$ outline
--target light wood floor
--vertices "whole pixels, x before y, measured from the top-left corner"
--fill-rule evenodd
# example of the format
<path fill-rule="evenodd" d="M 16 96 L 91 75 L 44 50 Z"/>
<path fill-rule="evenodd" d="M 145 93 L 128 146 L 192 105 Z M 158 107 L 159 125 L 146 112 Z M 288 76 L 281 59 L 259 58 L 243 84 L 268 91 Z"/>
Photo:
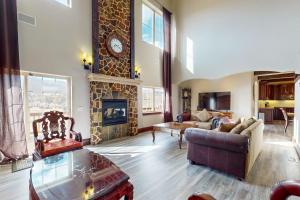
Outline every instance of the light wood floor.
<path fill-rule="evenodd" d="M 186 144 L 184 142 L 182 151 L 178 148 L 176 136 L 172 137 L 167 133 L 157 133 L 156 144 L 152 144 L 152 137 L 150 133 L 147 133 L 134 137 L 125 138 L 109 142 L 96 147 L 92 146 L 87 148 L 105 155 L 113 161 L 129 175 L 134 186 L 134 199 L 139 200 L 186 200 L 188 196 L 195 192 L 204 192 L 212 194 L 219 200 L 262 200 L 269 199 L 270 190 L 272 185 L 280 180 L 291 179 L 300 179 L 300 162 L 290 138 L 292 130 L 290 126 L 287 136 L 283 134 L 283 125 L 268 125 L 265 130 L 264 137 L 265 138 L 264 149 L 260 155 L 246 181 L 242 182 L 230 176 L 202 166 L 190 165 L 186 159 Z M 29 171 L 27 170 L 11 174 L 6 166 L 0 169 L 0 199 L 13 199 L 28 200 L 28 185 Z"/>

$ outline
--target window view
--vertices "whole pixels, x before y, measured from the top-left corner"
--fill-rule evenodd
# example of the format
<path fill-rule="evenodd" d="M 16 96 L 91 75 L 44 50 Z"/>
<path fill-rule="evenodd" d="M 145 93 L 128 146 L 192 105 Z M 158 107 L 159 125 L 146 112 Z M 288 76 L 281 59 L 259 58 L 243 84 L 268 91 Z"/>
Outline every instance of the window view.
<path fill-rule="evenodd" d="M 143 113 L 160 112 L 164 111 L 163 110 L 163 89 L 161 88 L 154 88 L 146 87 L 142 89 L 143 100 L 142 105 L 143 109 Z"/>
<path fill-rule="evenodd" d="M 46 75 L 24 72 L 22 74 L 22 82 L 23 96 L 25 116 L 25 120 L 26 132 L 28 136 L 29 140 L 31 140 L 33 131 L 32 128 L 32 122 L 37 119 L 41 118 L 44 112 L 52 110 L 56 110 L 64 112 L 65 116 L 71 116 L 71 79 L 68 77 L 63 77 L 51 75 Z"/>
<path fill-rule="evenodd" d="M 152 44 L 159 48 L 163 49 L 163 19 L 162 14 L 159 13 L 145 4 L 143 4 L 142 7 L 142 37 L 143 41 L 148 42 L 146 43 Z"/>
<path fill-rule="evenodd" d="M 72 2 L 71 4 L 72 0 L 54 0 L 66 6 L 71 8 L 72 6 Z"/>

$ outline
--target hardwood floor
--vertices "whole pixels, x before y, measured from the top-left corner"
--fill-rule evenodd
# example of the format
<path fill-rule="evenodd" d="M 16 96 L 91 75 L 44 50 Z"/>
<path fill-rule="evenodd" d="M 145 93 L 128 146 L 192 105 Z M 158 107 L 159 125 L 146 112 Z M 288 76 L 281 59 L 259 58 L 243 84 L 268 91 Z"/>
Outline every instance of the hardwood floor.
<path fill-rule="evenodd" d="M 99 146 L 90 146 L 87 148 L 105 155 L 113 161 L 129 175 L 134 186 L 134 199 L 139 200 L 186 200 L 188 196 L 195 192 L 203 192 L 212 194 L 219 200 L 239 200 L 243 199 L 247 200 L 262 200 L 269 199 L 269 195 L 273 184 L 280 180 L 289 179 L 300 179 L 300 162 L 290 138 L 292 127 L 289 127 L 288 134 L 283 136 L 283 125 L 266 125 L 264 137 L 265 137 L 264 149 L 255 164 L 247 180 L 243 182 L 225 174 L 215 171 L 203 166 L 190 165 L 186 159 L 186 144 L 184 141 L 182 150 L 178 149 L 177 137 L 171 137 L 169 133 L 158 133 L 156 139 L 156 144 L 152 144 L 152 137 L 150 133 L 140 134 L 139 136 L 120 139 L 108 142 Z M 0 170 L 0 199 L 19 199 L 24 200 L 28 199 L 28 170 L 26 170 L 12 174 L 2 167 Z"/>

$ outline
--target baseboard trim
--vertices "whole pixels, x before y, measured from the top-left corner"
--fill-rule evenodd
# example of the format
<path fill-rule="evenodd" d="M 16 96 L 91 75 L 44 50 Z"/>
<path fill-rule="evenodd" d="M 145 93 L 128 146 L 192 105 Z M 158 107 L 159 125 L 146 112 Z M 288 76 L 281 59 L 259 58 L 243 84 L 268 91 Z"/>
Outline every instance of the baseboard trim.
<path fill-rule="evenodd" d="M 153 127 L 151 126 L 147 127 L 140 128 L 138 129 L 138 133 L 142 133 L 150 131 L 154 130 L 153 129 Z"/>
<path fill-rule="evenodd" d="M 83 141 L 83 146 L 86 146 L 91 144 L 91 139 L 89 138 L 85 139 L 83 139 L 82 143 Z"/>

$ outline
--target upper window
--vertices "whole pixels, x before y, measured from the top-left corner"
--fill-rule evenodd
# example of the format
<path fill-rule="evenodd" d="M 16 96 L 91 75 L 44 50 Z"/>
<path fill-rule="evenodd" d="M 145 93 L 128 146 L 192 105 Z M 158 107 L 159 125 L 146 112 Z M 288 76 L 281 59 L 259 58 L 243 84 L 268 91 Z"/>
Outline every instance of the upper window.
<path fill-rule="evenodd" d="M 162 112 L 163 110 L 163 90 L 162 88 L 144 87 L 142 90 L 143 100 L 142 105 L 143 109 L 143 113 Z"/>
<path fill-rule="evenodd" d="M 54 0 L 66 6 L 71 8 L 72 6 L 72 0 Z"/>
<path fill-rule="evenodd" d="M 148 42 L 146 43 L 152 44 L 159 48 L 163 49 L 163 19 L 162 14 L 155 10 L 149 6 L 143 3 L 142 8 L 142 37 L 143 41 Z"/>

